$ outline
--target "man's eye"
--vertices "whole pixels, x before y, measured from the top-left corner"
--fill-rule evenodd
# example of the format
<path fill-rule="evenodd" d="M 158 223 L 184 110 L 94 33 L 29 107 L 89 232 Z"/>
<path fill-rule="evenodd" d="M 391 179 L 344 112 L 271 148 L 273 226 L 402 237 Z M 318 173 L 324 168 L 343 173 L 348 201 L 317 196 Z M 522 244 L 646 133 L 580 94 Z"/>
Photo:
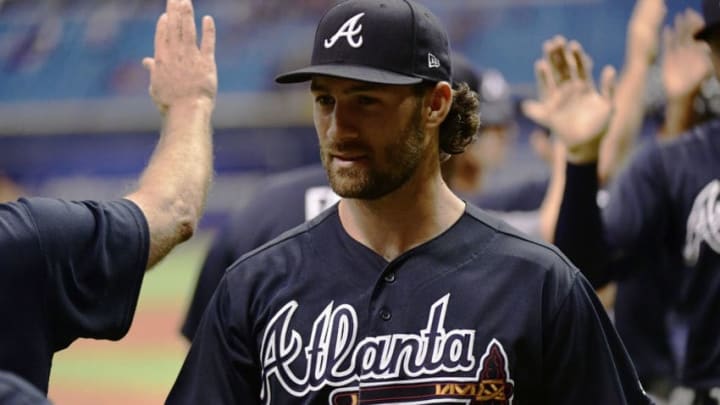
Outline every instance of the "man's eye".
<path fill-rule="evenodd" d="M 362 105 L 371 105 L 376 103 L 377 101 L 376 99 L 371 97 L 365 96 L 359 96 L 358 99 L 358 103 Z"/>
<path fill-rule="evenodd" d="M 334 99 L 333 101 L 332 97 L 326 96 L 318 96 L 315 98 L 315 102 L 321 105 L 326 106 L 332 105 L 334 103 Z"/>

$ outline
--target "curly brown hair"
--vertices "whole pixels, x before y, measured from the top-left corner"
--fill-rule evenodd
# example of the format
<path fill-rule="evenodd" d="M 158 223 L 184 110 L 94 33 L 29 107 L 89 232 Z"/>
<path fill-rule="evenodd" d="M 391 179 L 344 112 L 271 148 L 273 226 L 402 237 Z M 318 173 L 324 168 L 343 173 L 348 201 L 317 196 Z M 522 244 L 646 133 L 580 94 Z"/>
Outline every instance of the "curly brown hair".
<path fill-rule="evenodd" d="M 466 83 L 460 83 L 453 92 L 452 106 L 445 120 L 441 125 L 440 130 L 439 142 L 441 151 L 451 155 L 463 153 L 465 148 L 476 139 L 480 123 L 479 107 L 480 103 L 478 94 L 474 91 L 470 89 Z"/>

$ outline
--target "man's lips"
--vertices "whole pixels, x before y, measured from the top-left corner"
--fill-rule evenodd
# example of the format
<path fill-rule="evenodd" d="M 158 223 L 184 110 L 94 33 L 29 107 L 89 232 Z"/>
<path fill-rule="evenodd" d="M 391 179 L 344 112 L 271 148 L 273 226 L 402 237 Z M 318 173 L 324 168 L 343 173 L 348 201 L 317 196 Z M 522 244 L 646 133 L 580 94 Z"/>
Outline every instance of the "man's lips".
<path fill-rule="evenodd" d="M 366 155 L 356 154 L 331 154 L 331 156 L 335 159 L 346 161 L 356 161 L 366 159 Z"/>

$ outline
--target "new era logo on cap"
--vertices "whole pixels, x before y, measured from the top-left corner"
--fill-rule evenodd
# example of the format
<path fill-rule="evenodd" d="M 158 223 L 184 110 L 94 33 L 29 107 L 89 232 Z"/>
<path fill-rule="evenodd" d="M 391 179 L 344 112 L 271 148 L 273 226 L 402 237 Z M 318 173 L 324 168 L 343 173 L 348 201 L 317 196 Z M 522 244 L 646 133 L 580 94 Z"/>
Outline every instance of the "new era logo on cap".
<path fill-rule="evenodd" d="M 310 66 L 280 75 L 275 80 L 280 83 L 291 83 L 311 80 L 314 75 L 326 75 L 376 83 L 393 84 L 412 84 L 428 81 L 434 82 L 451 80 L 450 46 L 447 33 L 435 15 L 426 8 L 412 0 L 346 0 L 331 8 L 322 18 L 317 27 Z"/>
<path fill-rule="evenodd" d="M 441 64 L 439 59 L 434 55 L 432 53 L 428 53 L 428 67 L 431 68 L 437 68 L 441 67 Z"/>

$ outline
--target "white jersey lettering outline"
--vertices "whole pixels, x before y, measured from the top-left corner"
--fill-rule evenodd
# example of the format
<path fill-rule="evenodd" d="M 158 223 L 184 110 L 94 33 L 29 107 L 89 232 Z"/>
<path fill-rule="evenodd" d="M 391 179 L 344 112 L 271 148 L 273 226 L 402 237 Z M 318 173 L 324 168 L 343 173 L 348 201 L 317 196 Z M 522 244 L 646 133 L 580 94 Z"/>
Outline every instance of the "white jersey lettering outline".
<path fill-rule="evenodd" d="M 270 391 L 273 376 L 287 393 L 298 398 L 327 387 L 340 387 L 370 379 L 391 379 L 404 374 L 412 377 L 431 376 L 441 373 L 473 372 L 477 364 L 474 354 L 475 330 L 464 329 L 445 330 L 444 325 L 450 293 L 433 303 L 429 311 L 427 326 L 416 334 L 397 334 L 367 337 L 355 344 L 358 327 L 357 314 L 352 306 L 345 304 L 334 307 L 335 303 L 330 301 L 313 323 L 311 335 L 306 346 L 300 333 L 289 326 L 298 307 L 297 301 L 288 302 L 271 318 L 264 332 L 260 354 L 262 365 L 262 380 L 261 399 L 271 404 Z M 304 375 L 298 375 L 299 370 L 295 363 L 301 353 L 305 355 Z"/>
<path fill-rule="evenodd" d="M 704 241 L 715 253 L 720 253 L 720 180 L 715 179 L 706 185 L 697 196 L 687 220 L 686 239 L 685 245 L 683 251 L 683 255 L 686 265 L 693 266 L 698 262 L 701 246 Z"/>

